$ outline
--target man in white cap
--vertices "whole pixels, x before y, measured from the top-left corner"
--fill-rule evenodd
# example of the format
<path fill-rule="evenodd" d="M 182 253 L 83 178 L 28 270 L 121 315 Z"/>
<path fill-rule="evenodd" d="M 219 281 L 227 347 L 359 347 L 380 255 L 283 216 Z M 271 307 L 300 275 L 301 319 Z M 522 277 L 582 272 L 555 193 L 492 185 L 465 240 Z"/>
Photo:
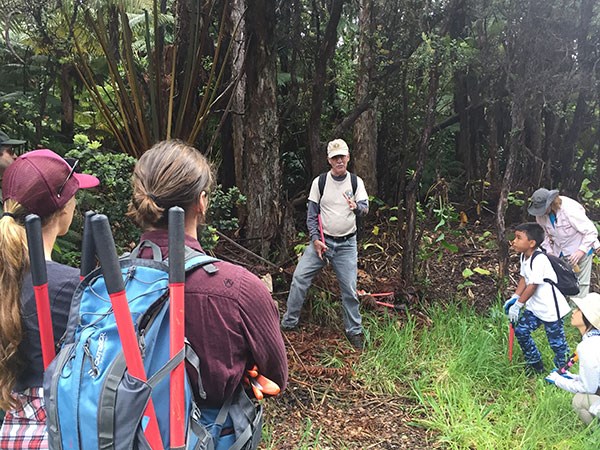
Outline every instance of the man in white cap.
<path fill-rule="evenodd" d="M 544 188 L 540 188 L 533 193 L 528 210 L 530 214 L 536 217 L 537 223 L 541 225 L 545 232 L 545 239 L 541 246 L 550 254 L 561 257 L 570 263 L 578 277 L 580 289 L 579 297 L 584 297 L 589 292 L 593 255 L 594 251 L 600 247 L 598 239 L 598 232 L 593 222 L 587 217 L 584 207 L 576 201 L 568 197 L 560 195 L 558 190 L 548 190 Z"/>
<path fill-rule="evenodd" d="M 577 328 L 582 335 L 582 339 L 577 347 L 576 356 L 579 363 L 578 375 L 572 374 L 565 370 L 552 371 L 546 378 L 547 381 L 562 389 L 575 393 L 572 403 L 574 409 L 582 421 L 588 426 L 600 412 L 600 293 L 589 293 L 586 297 L 572 299 L 578 308 L 572 312 L 571 325 Z"/>
<path fill-rule="evenodd" d="M 307 223 L 312 245 L 307 246 L 295 270 L 287 302 L 287 310 L 283 317 L 281 327 L 283 331 L 289 331 L 297 328 L 303 303 L 313 278 L 327 263 L 331 262 L 340 286 L 342 300 L 345 334 L 351 344 L 358 349 L 363 349 L 363 338 L 362 321 L 356 289 L 357 279 L 357 265 L 356 216 L 368 214 L 368 196 L 362 179 L 346 170 L 350 158 L 348 145 L 341 139 L 335 139 L 327 145 L 327 157 L 331 170 L 313 180 L 308 200 Z"/>

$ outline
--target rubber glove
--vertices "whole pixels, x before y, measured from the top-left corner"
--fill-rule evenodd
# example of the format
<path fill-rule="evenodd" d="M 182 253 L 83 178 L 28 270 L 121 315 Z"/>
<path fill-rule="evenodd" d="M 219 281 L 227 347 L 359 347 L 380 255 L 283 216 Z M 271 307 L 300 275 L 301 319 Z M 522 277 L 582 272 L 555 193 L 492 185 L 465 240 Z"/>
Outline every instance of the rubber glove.
<path fill-rule="evenodd" d="M 546 376 L 545 379 L 548 383 L 552 384 L 556 384 L 557 379 L 561 378 L 561 376 L 555 369 Z"/>
<path fill-rule="evenodd" d="M 510 321 L 514 324 L 518 323 L 521 308 L 525 305 L 519 301 L 515 301 L 510 307 L 508 311 L 508 317 Z"/>
<path fill-rule="evenodd" d="M 510 299 L 505 302 L 503 307 L 506 315 L 507 314 L 508 316 L 509 309 L 520 297 L 519 295 L 515 294 L 510 298 Z"/>

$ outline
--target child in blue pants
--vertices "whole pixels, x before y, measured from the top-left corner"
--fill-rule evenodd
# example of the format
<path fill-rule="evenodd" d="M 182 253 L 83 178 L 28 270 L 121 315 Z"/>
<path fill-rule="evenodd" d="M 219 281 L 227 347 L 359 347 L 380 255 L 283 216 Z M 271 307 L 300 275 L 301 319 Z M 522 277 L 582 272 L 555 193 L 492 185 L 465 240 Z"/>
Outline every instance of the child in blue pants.
<path fill-rule="evenodd" d="M 550 347 L 554 353 L 554 365 L 558 368 L 562 367 L 567 361 L 569 349 L 565 336 L 563 321 L 563 317 L 570 312 L 570 308 L 563 294 L 544 279 L 557 282 L 557 277 L 548 258 L 538 248 L 543 241 L 545 233 L 542 227 L 536 223 L 523 223 L 515 228 L 515 237 L 512 243 L 512 248 L 521 254 L 520 263 L 520 279 L 513 295 L 504 305 L 505 311 L 515 327 L 515 335 L 524 355 L 528 373 L 544 373 L 544 368 L 541 354 L 531 336 L 532 332 L 543 324 Z M 532 259 L 535 252 L 540 252 Z"/>

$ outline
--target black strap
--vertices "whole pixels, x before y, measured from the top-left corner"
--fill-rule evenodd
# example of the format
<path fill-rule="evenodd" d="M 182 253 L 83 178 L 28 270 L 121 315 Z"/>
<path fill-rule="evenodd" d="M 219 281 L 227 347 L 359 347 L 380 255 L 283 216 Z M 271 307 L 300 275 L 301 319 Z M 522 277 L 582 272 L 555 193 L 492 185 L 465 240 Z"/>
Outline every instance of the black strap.
<path fill-rule="evenodd" d="M 320 199 L 323 195 L 325 186 L 326 184 L 328 172 L 323 173 L 319 174 L 318 185 L 320 195 Z M 354 196 L 356 194 L 357 188 L 358 183 L 356 174 L 350 172 L 352 191 Z M 319 202 L 320 204 L 320 200 L 319 198 Z"/>

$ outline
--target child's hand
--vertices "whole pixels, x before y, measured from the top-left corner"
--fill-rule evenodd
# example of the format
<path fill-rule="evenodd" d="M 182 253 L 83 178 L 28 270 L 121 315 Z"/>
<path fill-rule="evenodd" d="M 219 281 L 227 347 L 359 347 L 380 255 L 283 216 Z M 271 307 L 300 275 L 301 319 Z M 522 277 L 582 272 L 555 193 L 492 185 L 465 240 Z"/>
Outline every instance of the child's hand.
<path fill-rule="evenodd" d="M 510 307 L 508 311 L 508 317 L 510 321 L 514 324 L 518 323 L 521 308 L 525 305 L 519 301 L 515 301 Z"/>
<path fill-rule="evenodd" d="M 555 370 L 553 371 L 545 377 L 545 380 L 551 384 L 556 384 L 556 380 L 560 378 L 561 377 L 559 373 Z"/>
<path fill-rule="evenodd" d="M 507 316 L 509 312 L 509 308 L 519 299 L 519 296 L 515 294 L 510 299 L 505 302 L 503 307 L 506 315 L 507 313 Z"/>

